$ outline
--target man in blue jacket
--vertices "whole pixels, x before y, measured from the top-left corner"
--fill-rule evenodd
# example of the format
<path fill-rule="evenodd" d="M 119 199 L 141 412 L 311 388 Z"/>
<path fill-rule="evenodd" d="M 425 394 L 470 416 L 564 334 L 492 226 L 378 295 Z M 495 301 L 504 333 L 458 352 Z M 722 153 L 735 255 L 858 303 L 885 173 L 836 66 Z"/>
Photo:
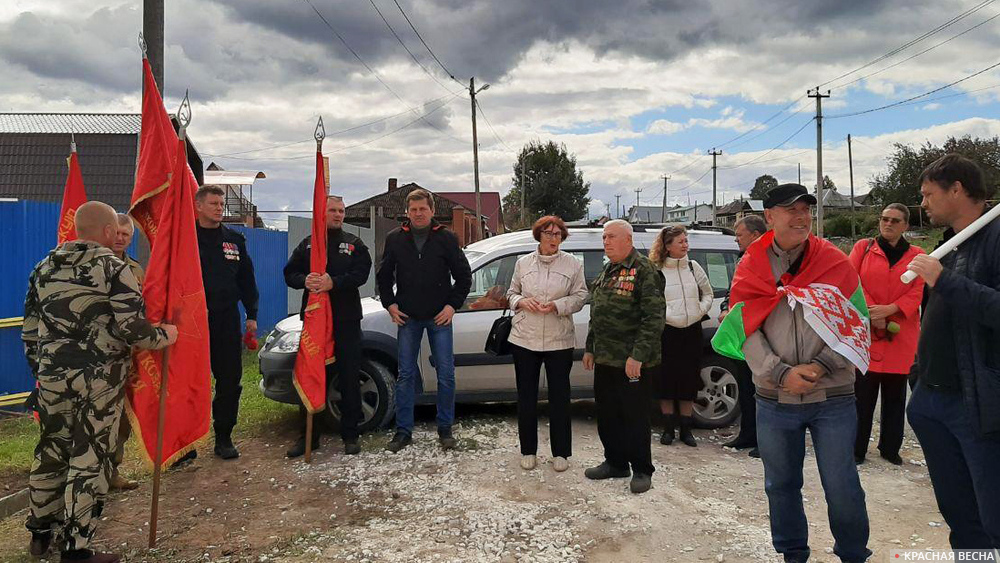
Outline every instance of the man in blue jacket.
<path fill-rule="evenodd" d="M 416 382 L 419 375 L 417 361 L 424 330 L 428 335 L 437 374 L 437 426 L 440 444 L 443 449 L 453 449 L 457 443 L 451 431 L 454 415 L 455 382 L 452 317 L 462 306 L 471 288 L 471 269 L 455 235 L 434 220 L 434 197 L 425 190 L 415 189 L 406 197 L 408 221 L 388 234 L 376 278 L 381 301 L 398 327 L 398 374 L 395 397 L 397 431 L 388 445 L 390 451 L 397 452 L 411 443 Z"/>
<path fill-rule="evenodd" d="M 923 316 L 915 370 L 917 381 L 907 409 L 908 419 L 923 449 L 939 509 L 951 529 L 950 540 L 952 549 L 987 549 L 1000 547 L 1000 489 L 995 480 L 1000 471 L 1000 220 L 994 220 L 959 246 L 957 250 L 940 260 L 927 255 L 916 256 L 908 268 L 924 278 L 929 295 Z M 956 154 L 948 154 L 928 166 L 921 175 L 922 205 L 935 225 L 946 225 L 945 240 L 970 225 L 984 213 L 991 188 L 986 187 L 981 170 L 973 161 Z"/>

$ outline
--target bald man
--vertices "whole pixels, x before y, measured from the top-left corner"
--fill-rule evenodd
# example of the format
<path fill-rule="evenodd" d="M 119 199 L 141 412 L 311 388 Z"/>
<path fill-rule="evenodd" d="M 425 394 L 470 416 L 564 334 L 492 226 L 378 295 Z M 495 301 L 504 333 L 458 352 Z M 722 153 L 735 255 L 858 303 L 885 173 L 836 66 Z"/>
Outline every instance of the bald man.
<path fill-rule="evenodd" d="M 117 232 L 117 215 L 109 205 L 90 201 L 79 208 L 75 217 L 78 239 L 54 248 L 31 272 L 26 300 L 22 336 L 28 361 L 37 378 L 40 435 L 29 479 L 30 514 L 26 526 L 32 534 L 29 550 L 32 556 L 43 557 L 48 551 L 57 532 L 62 561 L 83 561 L 93 563 L 112 563 L 120 560 L 117 555 L 92 552 L 88 547 L 107 492 L 126 379 L 129 375 L 132 346 L 154 350 L 171 345 L 177 338 L 177 328 L 170 325 L 152 326 L 144 317 L 144 304 L 133 271 L 111 251 Z"/>

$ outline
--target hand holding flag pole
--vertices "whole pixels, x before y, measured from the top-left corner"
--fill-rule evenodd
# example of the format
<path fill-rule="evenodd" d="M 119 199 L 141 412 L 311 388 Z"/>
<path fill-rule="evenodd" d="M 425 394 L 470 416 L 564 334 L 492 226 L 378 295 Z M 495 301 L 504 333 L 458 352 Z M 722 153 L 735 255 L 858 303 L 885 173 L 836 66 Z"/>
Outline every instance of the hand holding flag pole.
<path fill-rule="evenodd" d="M 939 260 L 947 255 L 958 247 L 959 245 L 995 219 L 1000 218 L 1000 203 L 981 216 L 968 226 L 960 231 L 954 236 L 932 252 L 931 251 L 930 256 Z M 901 275 L 901 281 L 908 284 L 917 278 L 917 273 L 909 269 Z"/>
<path fill-rule="evenodd" d="M 158 516 L 158 505 L 163 459 L 163 444 L 167 404 L 170 352 L 172 345 L 163 349 L 162 362 L 162 377 L 159 392 L 159 403 L 157 424 L 156 447 L 154 462 L 150 524 L 148 544 L 150 549 L 155 548 Z M 177 119 L 179 123 L 178 139 L 183 143 L 186 138 L 186 129 L 192 118 L 188 93 L 187 90 L 177 113 Z M 164 324 L 174 324 L 181 312 L 176 309 L 169 312 L 164 319 Z M 182 153 L 177 156 L 186 162 L 186 155 Z M 169 293 L 169 287 L 165 293 Z"/>

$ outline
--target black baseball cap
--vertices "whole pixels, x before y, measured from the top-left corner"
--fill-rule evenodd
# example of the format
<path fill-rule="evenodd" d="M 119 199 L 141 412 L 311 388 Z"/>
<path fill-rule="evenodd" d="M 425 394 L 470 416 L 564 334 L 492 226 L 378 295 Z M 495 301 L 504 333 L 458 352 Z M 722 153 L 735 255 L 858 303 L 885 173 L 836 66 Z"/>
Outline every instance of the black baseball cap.
<path fill-rule="evenodd" d="M 783 207 L 790 206 L 796 202 L 802 200 L 812 205 L 817 204 L 817 200 L 803 185 L 792 183 L 782 184 L 768 191 L 763 202 L 763 207 L 766 209 L 778 206 Z"/>

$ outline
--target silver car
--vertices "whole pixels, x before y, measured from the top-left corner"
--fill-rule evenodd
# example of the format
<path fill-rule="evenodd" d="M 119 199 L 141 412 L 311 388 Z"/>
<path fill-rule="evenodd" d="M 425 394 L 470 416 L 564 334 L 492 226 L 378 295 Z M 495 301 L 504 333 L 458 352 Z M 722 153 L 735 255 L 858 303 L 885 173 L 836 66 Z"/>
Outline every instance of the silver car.
<path fill-rule="evenodd" d="M 497 357 L 484 352 L 484 344 L 494 321 L 501 315 L 496 298 L 503 295 L 509 286 L 516 261 L 538 247 L 530 231 L 520 231 L 490 238 L 468 246 L 465 251 L 472 270 L 472 288 L 464 305 L 454 316 L 454 351 L 456 371 L 456 401 L 465 403 L 511 401 L 517 398 L 512 356 Z M 702 265 L 708 274 L 715 293 L 715 302 L 707 320 L 703 322 L 705 352 L 701 372 L 704 385 L 693 407 L 697 424 L 709 428 L 728 426 L 739 415 L 736 367 L 732 361 L 713 353 L 709 342 L 716 329 L 720 303 L 728 292 L 737 261 L 738 248 L 732 236 L 721 232 L 695 229 L 689 231 L 690 257 Z M 394 388 L 397 371 L 397 328 L 376 298 L 363 298 L 362 303 L 364 316 L 361 322 L 364 358 L 361 367 L 363 432 L 387 427 L 394 416 Z M 262 393 L 270 399 L 288 404 L 300 404 L 292 382 L 292 372 L 302 324 L 297 314 L 280 321 L 266 338 L 259 354 Z M 589 285 L 605 266 L 601 228 L 574 229 L 560 247 L 581 261 Z M 593 374 L 582 367 L 582 357 L 587 333 L 590 307 L 588 303 L 574 317 L 577 342 L 574 365 L 570 375 L 573 398 L 593 398 Z M 434 359 L 425 338 L 418 360 L 421 376 L 418 380 L 417 404 L 434 404 L 437 384 Z M 326 423 L 335 423 L 339 416 L 336 382 L 331 379 L 327 395 L 329 403 L 323 414 Z M 634 245 L 646 254 L 659 230 L 635 226 Z M 540 397 L 546 397 L 546 378 L 540 378 Z"/>

